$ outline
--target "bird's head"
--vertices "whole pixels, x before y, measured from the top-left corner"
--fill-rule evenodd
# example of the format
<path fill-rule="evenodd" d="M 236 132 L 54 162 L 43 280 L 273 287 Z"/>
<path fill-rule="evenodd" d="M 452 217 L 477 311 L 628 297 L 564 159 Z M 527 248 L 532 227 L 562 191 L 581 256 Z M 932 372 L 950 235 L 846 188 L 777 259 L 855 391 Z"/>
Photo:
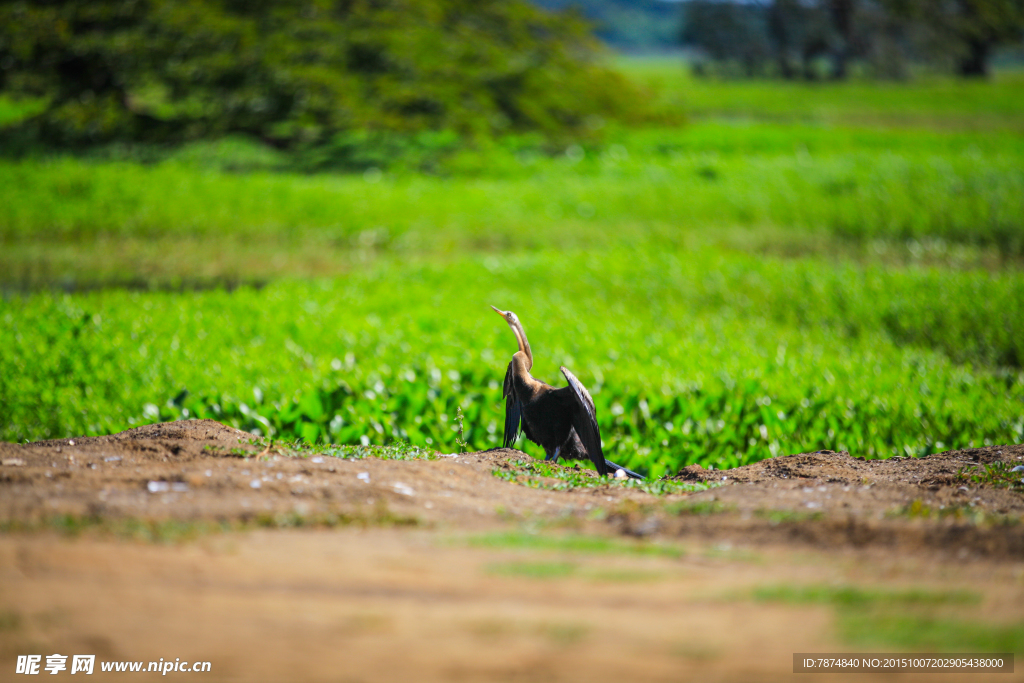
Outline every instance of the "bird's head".
<path fill-rule="evenodd" d="M 520 325 L 518 318 L 514 312 L 510 311 L 503 311 L 493 306 L 490 306 L 493 310 L 504 318 L 508 324 L 514 328 L 516 325 Z"/>
<path fill-rule="evenodd" d="M 516 336 L 520 352 L 524 353 L 526 358 L 527 369 L 531 368 L 533 363 L 532 353 L 523 327 L 515 313 L 511 311 L 503 311 L 491 305 L 493 310 L 504 318 Z"/>

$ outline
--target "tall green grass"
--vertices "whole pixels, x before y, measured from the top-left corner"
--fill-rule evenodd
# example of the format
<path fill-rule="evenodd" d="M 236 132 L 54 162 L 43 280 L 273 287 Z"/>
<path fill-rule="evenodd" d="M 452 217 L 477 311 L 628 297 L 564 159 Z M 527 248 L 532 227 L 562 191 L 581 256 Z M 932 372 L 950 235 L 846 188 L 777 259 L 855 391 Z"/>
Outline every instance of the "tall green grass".
<path fill-rule="evenodd" d="M 516 310 L 531 337 L 538 378 L 559 384 L 558 365 L 571 368 L 593 392 L 608 458 L 653 475 L 694 462 L 726 467 L 784 453 L 831 448 L 866 456 L 919 455 L 954 447 L 1024 441 L 1024 139 L 1013 74 L 982 85 L 930 79 L 903 86 L 696 82 L 663 63 L 626 66 L 656 88 L 659 106 L 688 108 L 694 123 L 682 128 L 611 130 L 602 145 L 546 150 L 524 139 L 450 150 L 426 175 L 402 159 L 353 175 L 299 175 L 283 156 L 238 138 L 140 157 L 138 150 L 0 161 L 0 391 L 0 440 L 108 433 L 152 420 L 210 416 L 265 435 L 342 443 L 388 443 L 399 440 L 450 451 L 463 439 L 477 449 L 498 445 L 502 429 L 501 380 L 514 347 L 512 335 L 488 305 Z M 269 282 L 265 288 L 189 291 L 189 283 Z M 61 295 L 51 287 L 109 288 Z M 128 291 L 123 283 L 182 291 Z"/>
<path fill-rule="evenodd" d="M 711 78 L 695 78 L 686 62 L 662 58 L 625 58 L 618 59 L 618 67 L 635 80 L 645 85 L 656 99 L 655 106 L 684 109 L 693 117 L 737 117 L 781 121 L 805 121 L 837 125 L 989 131 L 996 129 L 1024 132 L 1024 110 L 1020 95 L 1024 82 L 1024 71 L 1017 69 L 998 70 L 987 80 L 956 78 L 927 73 L 905 81 L 853 80 L 840 82 L 832 81 L 726 80 Z"/>
<path fill-rule="evenodd" d="M 5 96 L 0 92 L 0 128 L 14 124 L 42 110 L 45 105 L 45 101 L 33 99 L 17 98 L 17 99 Z"/>
<path fill-rule="evenodd" d="M 1 307 L 0 438 L 16 440 L 110 432 L 146 421 L 187 416 L 212 417 L 266 434 L 345 443 L 386 443 L 398 439 L 442 449 L 455 449 L 460 432 L 456 411 L 465 415 L 461 436 L 477 449 L 499 445 L 503 415 L 499 384 L 514 349 L 514 337 L 488 304 L 514 309 L 523 320 L 537 358 L 534 373 L 557 385 L 559 364 L 573 369 L 593 392 L 608 457 L 629 467 L 656 473 L 694 462 L 728 467 L 779 454 L 833 447 L 875 458 L 1024 439 L 1024 379 L 1019 372 L 986 367 L 983 348 L 1019 349 L 1021 286 L 1020 277 L 853 268 L 837 271 L 824 264 L 697 252 L 681 254 L 620 250 L 611 252 L 549 252 L 420 266 L 391 262 L 334 281 L 282 282 L 262 289 L 171 294 L 106 291 L 83 295 L 40 294 L 7 300 Z M 953 363 L 942 349 L 968 349 L 984 339 L 964 366 Z"/>
<path fill-rule="evenodd" d="M 74 160 L 0 162 L 0 240 L 10 244 L 53 241 L 87 244 L 100 237 L 151 239 L 160 236 L 263 238 L 283 243 L 312 240 L 327 245 L 358 247 L 363 242 L 413 251 L 459 248 L 523 248 L 631 244 L 640 241 L 679 244 L 686 234 L 738 226 L 822 233 L 857 240 L 901 240 L 930 238 L 992 246 L 1011 257 L 1024 256 L 1024 143 L 1014 137 L 981 138 L 984 151 L 969 138 L 939 140 L 933 149 L 928 138 L 890 150 L 855 136 L 831 141 L 820 130 L 807 133 L 808 148 L 793 131 L 750 131 L 711 124 L 684 134 L 638 134 L 604 150 L 575 150 L 557 159 L 506 160 L 509 169 L 503 178 L 499 155 L 487 176 L 426 177 L 418 175 L 308 176 L 268 173 L 237 175 L 173 164 L 146 167 L 130 163 L 97 163 Z"/>
<path fill-rule="evenodd" d="M 1019 622 L 997 623 L 972 619 L 971 607 L 982 601 L 980 595 L 964 591 L 894 590 L 863 589 L 852 586 L 765 586 L 754 591 L 755 600 L 793 604 L 814 604 L 831 606 L 835 612 L 839 635 L 851 645 L 866 647 L 892 647 L 909 649 L 952 652 L 966 650 L 981 652 L 1011 652 L 1019 649 L 1024 639 L 1024 624 Z"/>

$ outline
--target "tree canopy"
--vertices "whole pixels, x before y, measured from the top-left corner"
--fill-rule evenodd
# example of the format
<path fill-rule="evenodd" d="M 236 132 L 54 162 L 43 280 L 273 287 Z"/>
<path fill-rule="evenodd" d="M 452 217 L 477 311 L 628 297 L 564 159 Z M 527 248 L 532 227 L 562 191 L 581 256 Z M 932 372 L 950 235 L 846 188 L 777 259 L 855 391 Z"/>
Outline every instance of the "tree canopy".
<path fill-rule="evenodd" d="M 594 23 L 596 36 L 608 44 L 620 49 L 636 51 L 667 50 L 678 46 L 678 27 L 682 3 L 668 0 L 531 0 L 537 5 L 551 9 L 576 8 Z"/>
<path fill-rule="evenodd" d="M 631 105 L 627 83 L 600 63 L 600 50 L 584 20 L 571 13 L 551 13 L 519 0 L 46 0 L 0 3 L 0 88 L 10 93 L 48 98 L 47 109 L 26 123 L 46 140 L 61 144 L 86 144 L 113 140 L 178 141 L 235 132 L 246 133 L 285 148 L 317 143 L 345 131 L 447 131 L 464 137 L 500 135 L 507 132 L 536 131 L 549 136 L 583 133 L 602 118 L 621 116 Z"/>
<path fill-rule="evenodd" d="M 996 47 L 1002 44 L 1020 41 L 1024 36 L 1024 0 L 933 0 L 926 2 L 919 0 L 885 0 L 885 5 L 898 16 L 906 20 L 918 22 L 930 28 L 942 50 L 953 50 L 959 74 L 966 76 L 983 76 L 988 73 L 991 54 Z"/>
<path fill-rule="evenodd" d="M 685 5 L 682 39 L 687 44 L 700 49 L 721 68 L 738 65 L 743 74 L 815 78 L 821 74 L 820 62 L 828 62 L 828 75 L 834 78 L 845 78 L 850 60 L 859 60 L 878 76 L 902 76 L 905 72 L 904 63 L 912 61 L 950 64 L 963 76 L 985 76 L 990 58 L 996 47 L 1024 39 L 1024 0 L 689 0 Z"/>

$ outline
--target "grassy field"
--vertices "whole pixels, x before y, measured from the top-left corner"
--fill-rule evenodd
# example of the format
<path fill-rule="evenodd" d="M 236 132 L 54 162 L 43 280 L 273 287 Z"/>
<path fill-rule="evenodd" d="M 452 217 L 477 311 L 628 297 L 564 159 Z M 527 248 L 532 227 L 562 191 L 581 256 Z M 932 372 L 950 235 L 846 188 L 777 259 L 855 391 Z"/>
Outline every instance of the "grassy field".
<path fill-rule="evenodd" d="M 335 275 L 354 253 L 389 251 L 408 255 L 548 248 L 610 248 L 648 244 L 675 249 L 708 242 L 733 247 L 825 253 L 837 250 L 903 253 L 910 240 L 944 265 L 977 265 L 1024 257 L 1020 225 L 1024 210 L 1024 136 L 1006 132 L 976 133 L 832 128 L 801 123 L 726 123 L 711 119 L 682 128 L 621 131 L 604 148 L 571 148 L 556 156 L 505 148 L 469 151 L 446 160 L 446 176 L 372 170 L 360 175 L 302 175 L 274 172 L 246 144 L 225 145 L 224 154 L 184 154 L 158 165 L 68 158 L 0 161 L 0 259 L 6 283 L 46 284 L 60 278 L 85 283 L 128 277 L 161 278 L 208 276 L 252 280 L 286 274 Z M 254 160 L 251 173 L 229 173 L 212 165 L 242 159 Z M 177 244 L 187 251 L 195 240 L 210 247 L 207 257 L 176 258 Z"/>
<path fill-rule="evenodd" d="M 1019 70 L 997 70 L 990 80 L 965 80 L 925 74 L 908 81 L 884 81 L 820 82 L 764 80 L 756 81 L 695 79 L 687 65 L 680 63 L 673 67 L 662 58 L 620 57 L 619 66 L 635 80 L 648 86 L 658 105 L 668 109 L 683 108 L 695 117 L 749 118 L 757 120 L 802 121 L 820 124 L 929 129 L 940 131 L 968 131 L 988 132 L 999 130 L 1021 132 L 1024 128 L 1020 90 L 1024 83 L 1024 74 Z"/>
<path fill-rule="evenodd" d="M 286 173 L 278 156 L 241 139 L 194 146 L 143 164 L 130 154 L 0 160 L 0 349 L 0 439 L 13 440 L 105 433 L 145 422 L 184 416 L 211 417 L 277 437 L 350 443 L 410 442 L 446 450 L 498 446 L 503 415 L 499 385 L 515 342 L 488 304 L 517 311 L 537 356 L 536 376 L 557 384 L 559 364 L 571 368 L 593 391 L 609 458 L 655 475 L 694 462 L 726 467 L 788 452 L 835 448 L 866 456 L 919 455 L 951 447 L 1024 441 L 1024 109 L 1016 73 L 976 85 L 936 79 L 908 84 L 791 85 L 692 81 L 675 64 L 633 60 L 621 67 L 650 88 L 660 107 L 684 106 L 691 116 L 686 127 L 610 131 L 606 144 L 550 152 L 521 142 L 453 153 L 430 175 L 398 165 L 344 176 Z"/>

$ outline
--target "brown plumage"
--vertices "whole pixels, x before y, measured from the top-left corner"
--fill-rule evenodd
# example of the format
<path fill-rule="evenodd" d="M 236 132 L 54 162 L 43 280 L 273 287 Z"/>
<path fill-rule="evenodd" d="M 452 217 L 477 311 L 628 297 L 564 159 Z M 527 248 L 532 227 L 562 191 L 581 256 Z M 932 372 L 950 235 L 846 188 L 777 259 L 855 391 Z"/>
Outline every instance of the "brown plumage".
<path fill-rule="evenodd" d="M 601 476 L 623 470 L 628 477 L 643 478 L 637 474 L 605 459 L 593 401 L 587 390 L 571 372 L 564 367 L 559 367 L 569 386 L 557 389 L 532 377 L 533 356 L 523 328 L 515 313 L 491 307 L 506 320 L 517 338 L 518 349 L 508 367 L 503 386 L 503 395 L 506 401 L 506 415 L 504 433 L 504 447 L 513 447 L 521 429 L 527 438 L 545 449 L 547 461 L 556 461 L 560 458 L 592 460 Z"/>

